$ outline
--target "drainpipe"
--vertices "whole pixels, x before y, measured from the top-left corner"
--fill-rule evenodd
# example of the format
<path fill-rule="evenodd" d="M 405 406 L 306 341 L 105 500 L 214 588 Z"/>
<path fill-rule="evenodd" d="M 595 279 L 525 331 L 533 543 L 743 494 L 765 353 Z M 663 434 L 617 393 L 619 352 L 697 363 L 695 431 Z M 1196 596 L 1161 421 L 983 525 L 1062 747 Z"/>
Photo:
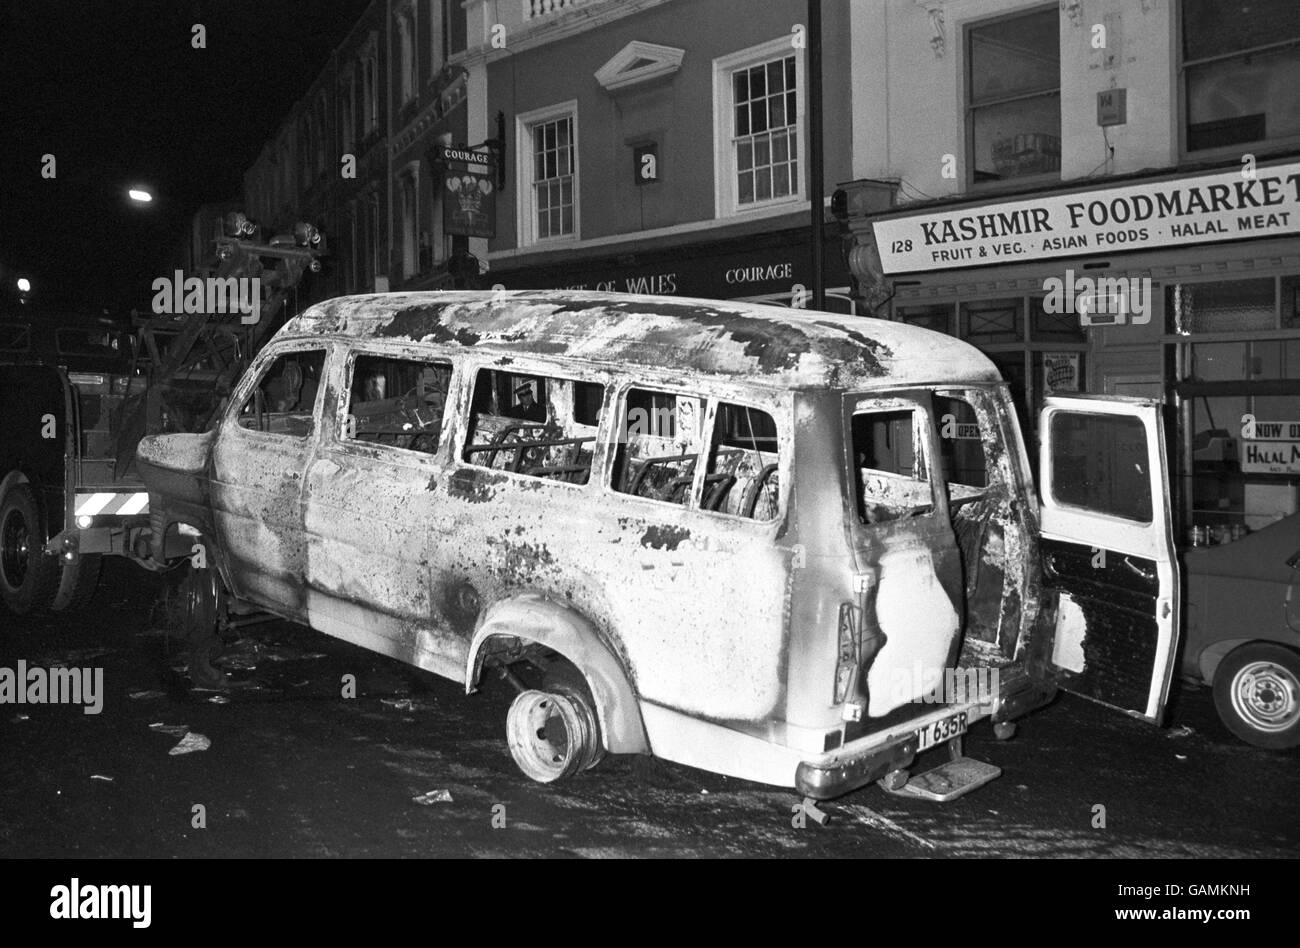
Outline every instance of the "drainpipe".
<path fill-rule="evenodd" d="M 393 152 L 392 148 L 393 120 L 392 78 L 393 70 L 392 42 L 392 12 L 393 0 L 387 0 L 385 7 L 384 29 L 386 54 L 385 85 L 386 138 L 385 145 L 385 174 L 387 248 L 385 264 L 385 272 L 390 290 L 393 285 L 393 265 L 394 237 L 393 218 L 394 214 L 392 181 L 393 177 Z"/>
<path fill-rule="evenodd" d="M 822 38 L 820 0 L 808 0 L 808 46 L 809 116 L 808 127 L 810 171 L 810 215 L 812 259 L 812 309 L 820 311 L 825 309 L 823 218 L 824 171 L 823 167 Z"/>

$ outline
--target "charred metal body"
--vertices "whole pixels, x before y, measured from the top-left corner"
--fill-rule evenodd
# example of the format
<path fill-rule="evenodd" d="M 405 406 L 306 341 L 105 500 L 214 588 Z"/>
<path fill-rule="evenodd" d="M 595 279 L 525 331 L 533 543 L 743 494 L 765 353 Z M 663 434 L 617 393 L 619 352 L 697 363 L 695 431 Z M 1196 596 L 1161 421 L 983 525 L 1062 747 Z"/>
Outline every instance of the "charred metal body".
<path fill-rule="evenodd" d="M 200 536 L 236 607 L 259 608 L 453 679 L 473 692 L 485 665 L 551 664 L 549 680 L 521 692 L 511 713 L 510 750 L 533 779 L 556 779 L 592 766 L 603 752 L 650 754 L 827 798 L 907 766 L 916 752 L 987 716 L 1004 722 L 1051 699 L 1054 617 L 1039 565 L 1039 514 L 1011 400 L 992 363 L 953 338 L 894 323 L 702 300 L 581 293 L 450 293 L 347 297 L 319 304 L 288 323 L 253 363 L 212 432 L 144 438 L 136 456 L 150 493 L 155 558 L 188 555 L 177 529 Z M 947 669 L 998 668 L 1002 687 L 994 694 L 935 695 Z M 276 380 L 295 371 L 320 383 L 291 404 Z M 962 440 L 943 434 L 950 422 L 962 425 Z"/>

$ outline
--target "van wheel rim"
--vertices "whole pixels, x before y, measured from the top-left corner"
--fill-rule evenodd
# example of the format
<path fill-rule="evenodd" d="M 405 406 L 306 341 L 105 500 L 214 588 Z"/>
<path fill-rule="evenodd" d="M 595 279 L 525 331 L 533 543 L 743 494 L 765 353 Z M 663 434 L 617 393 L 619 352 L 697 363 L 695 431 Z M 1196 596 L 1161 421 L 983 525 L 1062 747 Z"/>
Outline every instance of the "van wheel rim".
<path fill-rule="evenodd" d="M 31 555 L 31 535 L 24 517 L 17 510 L 11 510 L 0 531 L 0 569 L 3 573 L 2 579 L 6 586 L 13 590 L 21 588 L 27 574 Z"/>
<path fill-rule="evenodd" d="M 512 756 L 525 775 L 538 782 L 548 783 L 573 775 L 585 767 L 591 756 L 595 731 L 588 712 L 581 702 L 567 695 L 530 690 L 519 694 L 512 704 L 507 717 L 507 737 Z"/>
<path fill-rule="evenodd" d="M 1284 731 L 1294 726 L 1300 718 L 1300 680 L 1288 669 L 1281 665 L 1266 661 L 1255 661 L 1244 666 L 1234 676 L 1231 689 L 1232 706 L 1238 716 L 1256 730 L 1272 733 Z"/>

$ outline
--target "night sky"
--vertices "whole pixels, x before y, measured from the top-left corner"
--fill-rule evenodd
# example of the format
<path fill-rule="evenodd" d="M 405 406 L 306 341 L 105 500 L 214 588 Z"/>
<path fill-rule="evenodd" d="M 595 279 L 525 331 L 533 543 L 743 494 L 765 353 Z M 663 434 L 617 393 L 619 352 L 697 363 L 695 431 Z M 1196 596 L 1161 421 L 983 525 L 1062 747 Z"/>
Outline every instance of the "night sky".
<path fill-rule="evenodd" d="M 242 198 L 242 175 L 364 11 L 366 0 L 330 0 L 316 3 L 287 0 L 122 0 L 0 0 L 0 278 L 2 310 L 17 275 L 27 275 L 33 284 L 33 301 L 117 312 L 148 307 L 151 280 L 165 274 L 194 211 L 205 202 Z M 124 191 L 135 182 L 147 186 L 156 197 L 152 205 L 131 205 Z M 207 49 L 191 48 L 191 27 L 199 22 L 207 28 Z M 56 155 L 57 179 L 41 178 L 41 155 Z"/>

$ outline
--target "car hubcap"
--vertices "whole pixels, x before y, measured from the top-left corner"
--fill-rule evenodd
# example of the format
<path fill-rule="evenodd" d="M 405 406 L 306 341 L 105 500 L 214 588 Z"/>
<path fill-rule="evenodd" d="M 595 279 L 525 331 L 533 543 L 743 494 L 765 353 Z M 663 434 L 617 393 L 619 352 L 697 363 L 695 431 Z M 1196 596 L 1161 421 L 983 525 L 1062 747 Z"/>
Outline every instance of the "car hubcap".
<path fill-rule="evenodd" d="M 13 589 L 21 587 L 27 573 L 31 551 L 31 537 L 24 518 L 16 511 L 11 511 L 0 531 L 0 545 L 0 565 L 6 585 Z"/>
<path fill-rule="evenodd" d="M 1262 661 L 1250 663 L 1239 670 L 1233 682 L 1232 693 L 1233 708 L 1242 719 L 1260 731 L 1277 732 L 1286 730 L 1294 725 L 1300 715 L 1300 682 L 1287 668 L 1271 662 Z"/>

